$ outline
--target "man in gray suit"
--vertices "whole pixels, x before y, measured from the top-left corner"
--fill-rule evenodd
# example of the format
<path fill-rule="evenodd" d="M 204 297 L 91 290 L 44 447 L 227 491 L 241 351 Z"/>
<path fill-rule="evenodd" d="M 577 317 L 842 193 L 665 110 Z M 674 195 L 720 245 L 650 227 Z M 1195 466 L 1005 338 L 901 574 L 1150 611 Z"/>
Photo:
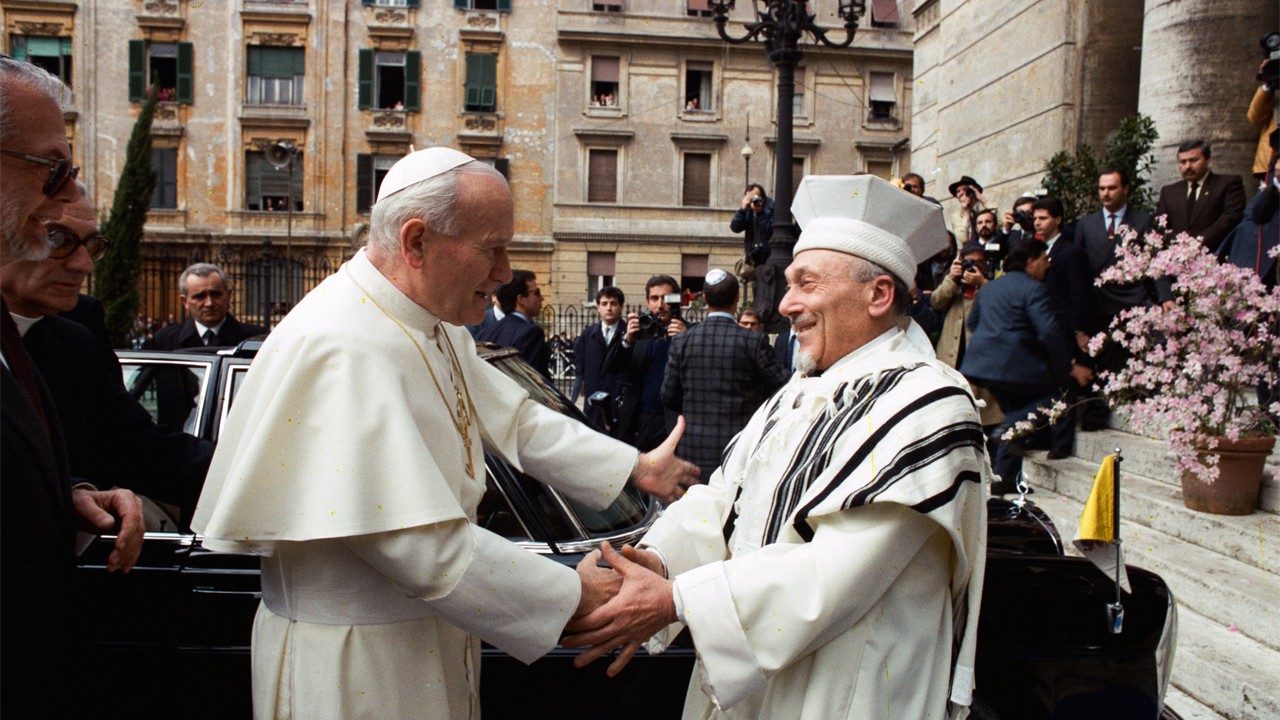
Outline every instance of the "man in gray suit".
<path fill-rule="evenodd" d="M 706 277 L 704 296 L 710 311 L 705 321 L 673 339 L 661 391 L 662 405 L 672 413 L 685 416 L 686 430 L 677 448 L 677 456 L 698 465 L 704 483 L 719 465 L 724 449 L 743 427 L 762 403 L 787 381 L 789 374 L 778 362 L 765 334 L 739 327 L 733 315 L 739 296 L 739 284 L 734 275 L 713 268 Z"/>

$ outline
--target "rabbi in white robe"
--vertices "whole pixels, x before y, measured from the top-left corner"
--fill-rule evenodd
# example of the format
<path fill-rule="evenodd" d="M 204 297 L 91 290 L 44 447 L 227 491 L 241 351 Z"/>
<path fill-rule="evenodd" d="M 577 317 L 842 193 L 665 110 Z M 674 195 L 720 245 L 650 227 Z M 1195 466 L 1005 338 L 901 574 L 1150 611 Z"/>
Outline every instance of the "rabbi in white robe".
<path fill-rule="evenodd" d="M 226 422 L 193 523 L 211 549 L 262 554 L 262 600 L 253 628 L 252 667 L 254 713 L 256 718 L 478 718 L 481 639 L 529 663 L 555 646 L 566 621 L 603 603 L 604 596 L 583 591 L 577 572 L 519 548 L 474 524 L 477 505 L 485 492 L 484 450 L 488 449 L 589 507 L 607 507 L 632 475 L 638 488 L 671 499 L 696 480 L 696 469 L 673 456 L 674 438 L 646 456 L 532 401 L 518 385 L 480 359 L 463 324 L 481 321 L 490 291 L 511 278 L 506 252 L 513 235 L 512 198 L 502 175 L 454 150 L 434 148 L 410 154 L 388 172 L 373 210 L 370 244 L 304 298 L 264 342 Z"/>
<path fill-rule="evenodd" d="M 686 699 L 684 718 L 881 718 L 938 720 L 965 716 L 972 698 L 977 620 L 985 558 L 985 501 L 982 485 L 991 478 L 979 416 L 965 379 L 933 357 L 905 316 L 916 261 L 934 255 L 946 241 L 940 210 L 873 177 L 805 177 L 793 210 L 802 228 L 780 310 L 791 319 L 799 344 L 796 375 L 758 411 L 725 451 L 725 460 L 706 486 L 695 487 L 661 517 L 636 549 L 604 553 L 624 579 L 617 597 L 574 623 L 567 645 L 594 646 L 578 659 L 582 665 L 612 650 L 622 650 L 609 672 L 619 672 L 641 641 L 651 638 L 650 650 L 658 650 L 683 626 L 690 628 L 698 659 Z"/>

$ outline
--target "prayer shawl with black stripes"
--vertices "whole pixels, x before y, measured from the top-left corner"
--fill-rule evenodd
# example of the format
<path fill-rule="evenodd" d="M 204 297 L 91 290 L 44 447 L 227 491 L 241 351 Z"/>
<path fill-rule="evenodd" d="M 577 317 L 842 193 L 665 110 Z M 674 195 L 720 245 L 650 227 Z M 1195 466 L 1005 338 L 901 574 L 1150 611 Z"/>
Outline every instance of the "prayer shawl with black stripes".
<path fill-rule="evenodd" d="M 966 380 L 893 329 L 845 357 L 817 377 L 796 376 L 758 410 L 742 433 L 726 449 L 721 469 L 665 512 L 642 543 L 661 554 L 674 581 L 678 614 L 692 632 L 699 660 L 685 708 L 685 718 L 819 717 L 824 718 L 964 718 L 972 697 L 977 620 L 985 558 L 985 484 L 991 477 L 977 411 Z M 655 637 L 649 648 L 658 652 L 680 627 L 678 623 Z"/>

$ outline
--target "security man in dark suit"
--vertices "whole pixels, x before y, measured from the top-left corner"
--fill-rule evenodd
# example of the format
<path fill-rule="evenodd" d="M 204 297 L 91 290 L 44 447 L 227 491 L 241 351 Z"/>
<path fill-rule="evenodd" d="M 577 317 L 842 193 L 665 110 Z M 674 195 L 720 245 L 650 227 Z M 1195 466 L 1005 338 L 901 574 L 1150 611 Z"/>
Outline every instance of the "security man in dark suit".
<path fill-rule="evenodd" d="M 117 541 L 108 561 L 108 570 L 130 570 L 142 549 L 143 527 L 140 503 L 128 490 L 98 491 L 89 487 L 72 487 L 57 409 L 21 340 L 22 328 L 1 295 L 29 278 L 35 264 L 50 256 L 61 256 L 82 269 L 91 262 L 82 245 L 48 235 L 44 222 L 61 218 L 64 206 L 79 196 L 73 182 L 78 170 L 71 162 L 61 104 L 66 88 L 53 76 L 31 64 L 0 55 L 0 459 L 0 589 L 0 714 L 6 717 L 74 717 L 75 689 L 74 573 L 78 529 L 93 532 L 117 531 Z M 58 289 L 74 302 L 79 282 Z"/>
<path fill-rule="evenodd" d="M 971 336 L 960 370 L 965 377 L 991 391 L 1000 404 L 1006 418 L 993 434 L 996 443 L 994 469 L 1001 479 L 992 485 L 992 494 L 1011 493 L 1021 472 L 1021 444 L 999 440 L 1005 432 L 1040 408 L 1046 408 L 1058 398 L 1065 380 L 1072 377 L 1077 382 L 1092 377 L 1087 368 L 1072 362 L 1070 336 L 1060 323 L 1042 283 L 1051 266 L 1044 242 L 1033 240 L 1014 245 L 1005 259 L 1005 274 L 986 284 L 975 298 L 966 321 Z"/>
<path fill-rule="evenodd" d="M 605 358 L 609 349 L 623 340 L 624 326 L 621 320 L 621 312 L 625 302 L 625 295 L 618 287 L 606 286 L 597 291 L 596 305 L 599 321 L 586 326 L 575 340 L 573 360 L 577 378 L 581 384 L 583 396 L 588 399 L 597 392 L 605 392 L 615 398 L 621 387 L 621 378 L 619 374 L 606 372 L 604 368 Z M 598 428 L 612 427 L 612 418 L 604 417 L 611 412 L 609 406 L 599 407 L 586 403 L 586 413 Z"/>
<path fill-rule="evenodd" d="M 664 411 L 661 399 L 661 391 L 667 365 L 671 339 L 688 328 L 683 320 L 673 315 L 666 299 L 668 295 L 678 295 L 681 287 L 675 279 L 666 275 L 655 275 L 648 280 L 645 287 L 648 317 L 654 319 L 654 324 L 642 334 L 640 316 L 636 313 L 629 313 L 623 340 L 610 348 L 606 356 L 605 371 L 623 374 L 623 386 L 616 409 L 618 420 L 614 435 L 644 452 L 658 446 L 676 425 L 677 416 Z"/>
<path fill-rule="evenodd" d="M 1203 138 L 1183 142 L 1178 148 L 1177 161 L 1182 180 L 1163 187 L 1154 216 L 1165 216 L 1167 231 L 1174 234 L 1183 232 L 1202 237 L 1205 248 L 1216 254 L 1223 240 L 1244 217 L 1245 195 L 1242 180 L 1238 175 L 1218 175 L 1210 171 L 1211 146 Z"/>
<path fill-rule="evenodd" d="M 546 378 L 551 379 L 549 364 L 550 355 L 543 330 L 534 320 L 541 312 L 543 301 L 541 290 L 538 286 L 535 272 L 524 270 L 513 270 L 512 280 L 499 288 L 497 294 L 504 317 L 496 324 L 480 332 L 477 336 L 478 341 L 489 342 L 499 346 L 516 348 L 521 357 Z"/>
<path fill-rule="evenodd" d="M 234 346 L 245 340 L 266 334 L 268 329 L 259 325 L 243 323 L 230 314 L 231 290 L 226 274 L 219 266 L 208 263 L 195 263 L 183 271 L 179 279 L 180 296 L 189 315 L 185 320 L 160 329 L 146 346 L 149 349 L 173 350 L 206 346 Z"/>
<path fill-rule="evenodd" d="M 672 340 L 666 372 L 661 391 L 663 406 L 672 413 L 685 416 L 686 428 L 677 448 L 677 455 L 699 466 L 702 480 L 709 480 L 730 440 L 744 427 L 759 406 L 788 380 L 789 374 L 777 361 L 765 335 L 738 326 L 733 314 L 739 298 L 739 284 L 734 276 L 720 269 L 714 269 L 706 276 L 703 293 L 709 312 L 704 321 Z"/>

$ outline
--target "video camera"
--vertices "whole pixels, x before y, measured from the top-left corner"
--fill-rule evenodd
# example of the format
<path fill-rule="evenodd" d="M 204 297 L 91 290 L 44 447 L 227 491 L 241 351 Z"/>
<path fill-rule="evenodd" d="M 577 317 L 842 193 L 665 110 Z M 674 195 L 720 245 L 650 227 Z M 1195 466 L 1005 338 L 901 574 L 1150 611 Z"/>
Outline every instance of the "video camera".
<path fill-rule="evenodd" d="M 1280 32 L 1271 32 L 1261 38 L 1259 42 L 1263 56 L 1268 59 L 1261 71 L 1257 73 L 1256 79 L 1263 83 L 1268 91 L 1274 91 L 1280 88 Z"/>
<path fill-rule="evenodd" d="M 656 338 L 666 337 L 668 322 L 663 322 L 658 314 L 645 310 L 638 315 L 640 335 L 646 335 Z M 682 298 L 680 292 L 666 294 L 662 300 L 668 305 L 671 320 L 680 318 Z"/>

